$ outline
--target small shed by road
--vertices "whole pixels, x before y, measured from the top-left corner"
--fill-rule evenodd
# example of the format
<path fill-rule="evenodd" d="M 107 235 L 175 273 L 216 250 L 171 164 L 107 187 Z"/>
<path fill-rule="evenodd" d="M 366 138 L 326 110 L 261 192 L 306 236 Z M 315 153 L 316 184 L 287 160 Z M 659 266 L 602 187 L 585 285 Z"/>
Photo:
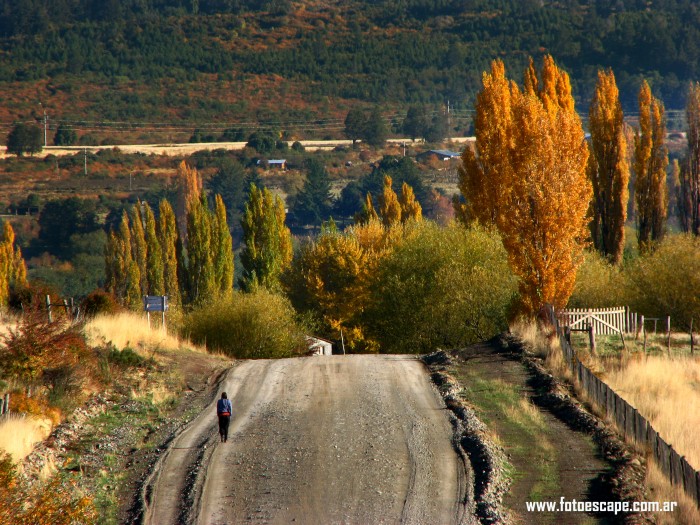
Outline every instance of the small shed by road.
<path fill-rule="evenodd" d="M 306 336 L 307 345 L 308 349 L 308 355 L 332 355 L 332 342 L 324 339 L 312 336 Z"/>
<path fill-rule="evenodd" d="M 287 166 L 286 163 L 286 159 L 271 159 L 269 160 L 258 160 L 256 165 L 262 166 L 269 169 L 274 169 L 284 171 L 286 171 Z"/>
<path fill-rule="evenodd" d="M 423 152 L 416 155 L 416 160 L 421 161 L 429 159 L 432 156 L 436 157 L 438 160 L 447 161 L 453 159 L 460 159 L 461 153 L 448 150 L 428 150 L 430 151 Z"/>

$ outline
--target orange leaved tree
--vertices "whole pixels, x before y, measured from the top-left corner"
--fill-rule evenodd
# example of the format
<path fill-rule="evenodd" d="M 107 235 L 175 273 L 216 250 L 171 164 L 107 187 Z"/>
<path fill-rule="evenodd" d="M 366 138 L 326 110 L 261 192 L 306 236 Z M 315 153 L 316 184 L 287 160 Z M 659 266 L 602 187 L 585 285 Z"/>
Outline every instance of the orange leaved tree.
<path fill-rule="evenodd" d="M 463 154 L 460 172 L 460 188 L 466 200 L 466 208 L 459 215 L 469 222 L 475 220 L 485 225 L 495 225 L 501 234 L 511 268 L 518 278 L 523 313 L 535 313 L 545 302 L 563 308 L 572 292 L 576 273 L 588 235 L 587 214 L 592 192 L 586 173 L 588 150 L 580 120 L 575 110 L 568 76 L 548 55 L 538 76 L 532 61 L 526 72 L 523 89 L 506 78 L 504 64 L 497 60 L 492 63 L 491 72 L 483 74 L 483 88 L 477 97 L 475 124 L 476 142 L 474 150 L 467 148 Z"/>
<path fill-rule="evenodd" d="M 591 136 L 591 154 L 589 159 L 588 170 L 593 189 L 591 235 L 596 249 L 616 264 L 621 261 L 625 244 L 624 228 L 627 217 L 627 208 L 629 197 L 628 187 L 630 170 L 627 154 L 627 143 L 618 89 L 612 70 L 598 72 L 598 80 L 589 112 L 589 124 Z"/>
<path fill-rule="evenodd" d="M 666 128 L 663 104 L 652 95 L 648 83 L 644 80 L 638 96 L 640 114 L 639 119 L 639 129 L 635 136 L 634 160 L 633 164 L 635 175 L 635 201 L 637 217 L 637 236 L 640 250 L 647 251 L 652 247 L 653 243 L 661 240 L 664 235 L 668 204 L 668 198 L 666 180 L 666 169 L 668 165 L 668 153 L 665 146 L 665 136 Z"/>

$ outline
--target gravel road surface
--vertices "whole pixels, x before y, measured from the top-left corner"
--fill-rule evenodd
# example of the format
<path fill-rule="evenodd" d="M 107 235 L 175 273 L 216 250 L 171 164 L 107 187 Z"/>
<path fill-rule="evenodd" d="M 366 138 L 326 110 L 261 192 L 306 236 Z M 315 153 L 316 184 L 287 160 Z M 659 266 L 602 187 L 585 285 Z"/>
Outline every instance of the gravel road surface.
<path fill-rule="evenodd" d="M 246 523 L 283 523 L 346 524 L 387 523 L 432 524 L 473 523 L 471 502 L 465 501 L 472 478 L 468 467 L 452 445 L 452 428 L 442 400 L 430 382 L 423 364 L 411 356 L 373 356 L 351 355 L 243 362 L 229 373 L 220 389 L 227 392 L 234 408 L 228 443 L 218 443 L 214 403 L 172 442 L 146 487 L 146 523 L 157 525 L 192 523 L 212 525 Z"/>

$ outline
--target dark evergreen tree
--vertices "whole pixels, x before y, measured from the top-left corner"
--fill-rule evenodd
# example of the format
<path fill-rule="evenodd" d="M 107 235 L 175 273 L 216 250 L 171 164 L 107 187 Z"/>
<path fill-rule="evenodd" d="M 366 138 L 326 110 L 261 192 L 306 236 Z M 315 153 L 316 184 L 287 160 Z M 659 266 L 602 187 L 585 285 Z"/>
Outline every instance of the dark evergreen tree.
<path fill-rule="evenodd" d="M 41 128 L 35 125 L 22 123 L 18 123 L 12 129 L 8 135 L 6 144 L 7 148 L 7 153 L 14 154 L 21 158 L 25 153 L 32 155 L 41 152 L 43 148 L 43 132 Z"/>
<path fill-rule="evenodd" d="M 263 131 L 255 131 L 249 138 L 246 146 L 254 149 L 261 154 L 268 154 L 274 152 L 276 145 L 276 140 L 274 136 L 271 132 Z"/>
<path fill-rule="evenodd" d="M 429 124 L 426 128 L 424 137 L 427 142 L 441 142 L 447 138 L 449 134 L 449 129 L 447 117 L 445 114 L 440 112 L 433 116 Z"/>
<path fill-rule="evenodd" d="M 378 147 L 382 146 L 386 141 L 388 133 L 386 122 L 378 107 L 375 107 L 369 114 L 366 122 L 366 126 L 364 131 L 363 140 L 367 142 L 370 146 Z"/>
<path fill-rule="evenodd" d="M 78 138 L 76 131 L 74 129 L 63 123 L 60 123 L 54 137 L 54 145 L 59 146 L 69 146 L 74 144 L 77 142 Z"/>
<path fill-rule="evenodd" d="M 428 125 L 428 118 L 426 114 L 424 106 L 412 106 L 408 109 L 405 120 L 403 121 L 402 132 L 414 141 L 418 138 L 424 138 L 425 136 Z"/>
<path fill-rule="evenodd" d="M 295 221 L 299 224 L 305 224 L 319 225 L 329 217 L 332 203 L 332 196 L 330 192 L 330 180 L 324 165 L 318 159 L 312 158 L 306 162 L 307 176 L 304 186 L 294 200 L 292 211 Z"/>
<path fill-rule="evenodd" d="M 39 217 L 40 230 L 37 241 L 41 250 L 51 253 L 62 259 L 67 259 L 71 235 L 89 233 L 101 228 L 97 221 L 96 207 L 94 201 L 73 197 L 66 199 L 48 201 L 43 207 Z"/>
<path fill-rule="evenodd" d="M 344 132 L 347 137 L 353 141 L 354 146 L 358 140 L 364 137 L 367 119 L 365 112 L 360 108 L 356 107 L 349 111 L 344 122 L 345 127 Z"/>
<path fill-rule="evenodd" d="M 249 184 L 246 180 L 246 174 L 242 165 L 238 162 L 227 157 L 225 157 L 218 162 L 217 172 L 207 181 L 206 186 L 210 191 L 210 195 L 220 195 L 227 211 L 227 222 L 230 228 L 236 232 L 240 232 L 240 217 L 245 205 Z M 214 203 L 212 200 L 211 204 L 213 207 Z"/>

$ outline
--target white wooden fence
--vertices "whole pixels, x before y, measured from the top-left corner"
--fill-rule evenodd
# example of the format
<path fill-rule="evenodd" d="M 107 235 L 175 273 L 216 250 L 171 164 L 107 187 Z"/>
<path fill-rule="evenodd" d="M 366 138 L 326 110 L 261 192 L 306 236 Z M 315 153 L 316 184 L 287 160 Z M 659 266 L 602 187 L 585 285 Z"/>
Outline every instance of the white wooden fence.
<path fill-rule="evenodd" d="M 589 309 L 569 309 L 558 312 L 557 317 L 562 327 L 568 327 L 571 329 L 586 329 L 592 325 L 596 334 L 607 335 L 616 334 L 635 333 L 638 322 L 636 313 L 631 313 L 627 307 L 611 307 L 613 308 Z"/>

